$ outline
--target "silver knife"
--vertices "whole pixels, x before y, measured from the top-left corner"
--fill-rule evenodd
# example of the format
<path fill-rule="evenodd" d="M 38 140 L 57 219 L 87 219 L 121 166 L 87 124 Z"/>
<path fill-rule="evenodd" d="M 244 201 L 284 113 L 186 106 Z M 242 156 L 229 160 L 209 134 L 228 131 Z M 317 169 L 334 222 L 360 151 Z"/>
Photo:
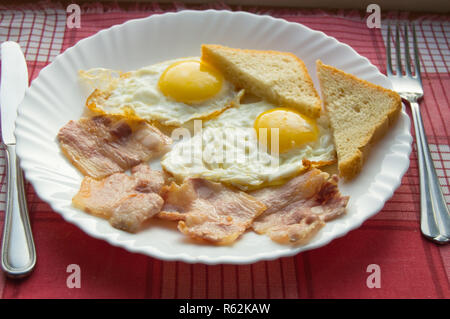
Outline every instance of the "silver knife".
<path fill-rule="evenodd" d="M 6 274 L 12 277 L 20 277 L 28 275 L 34 268 L 36 261 L 36 254 L 29 219 L 22 172 L 16 153 L 16 142 L 14 134 L 15 123 L 18 107 L 24 97 L 25 91 L 28 86 L 28 75 L 26 62 L 18 42 L 6 41 L 1 44 L 1 68 L 0 98 L 1 120 L 2 140 L 5 146 L 7 163 L 7 194 L 4 227 L 2 242 L 1 265 Z"/>

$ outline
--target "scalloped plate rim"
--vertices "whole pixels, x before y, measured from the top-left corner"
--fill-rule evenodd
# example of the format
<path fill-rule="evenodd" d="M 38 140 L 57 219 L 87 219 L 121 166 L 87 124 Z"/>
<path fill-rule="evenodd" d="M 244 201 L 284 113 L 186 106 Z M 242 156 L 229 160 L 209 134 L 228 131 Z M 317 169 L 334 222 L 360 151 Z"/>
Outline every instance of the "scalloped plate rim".
<path fill-rule="evenodd" d="M 130 246 L 127 241 L 115 241 L 115 233 L 101 234 L 94 228 L 84 227 L 82 219 L 74 217 L 71 212 L 61 212 L 58 206 L 42 188 L 36 187 L 40 182 L 40 178 L 32 176 L 32 168 L 28 169 L 27 165 L 29 162 L 26 156 L 26 150 L 20 146 L 23 112 L 23 107 L 20 107 L 16 121 L 17 152 L 21 160 L 21 165 L 25 173 L 31 173 L 28 179 L 35 188 L 37 195 L 50 205 L 53 210 L 63 217 L 63 219 L 75 225 L 91 237 L 104 240 L 114 246 L 120 247 L 135 253 L 139 253 L 169 261 L 182 261 L 190 263 L 219 264 L 223 263 L 238 264 L 248 264 L 263 260 L 272 260 L 282 257 L 292 256 L 301 252 L 325 246 L 333 240 L 344 236 L 353 230 L 360 227 L 363 222 L 378 213 L 392 196 L 401 183 L 401 178 L 409 168 L 409 156 L 411 152 L 412 137 L 410 133 L 410 121 L 403 105 L 401 115 L 406 120 L 405 129 L 409 134 L 402 135 L 403 139 L 395 144 L 407 145 L 407 150 L 403 154 L 406 158 L 395 182 L 391 185 L 391 190 L 373 211 L 369 213 L 354 215 L 350 221 L 350 225 L 319 242 L 306 246 L 291 247 L 288 251 L 285 246 L 280 246 L 283 250 L 275 252 L 264 252 L 246 257 L 230 255 L 225 255 L 218 257 L 210 257 L 206 255 L 191 256 L 185 253 L 169 254 L 153 246 Z M 391 82 L 365 57 L 358 54 L 354 49 L 321 31 L 313 30 L 299 23 L 289 22 L 285 20 L 265 15 L 257 15 L 243 11 L 213 10 L 198 11 L 192 10 L 184 10 L 179 12 L 171 12 L 127 21 L 121 24 L 112 26 L 110 28 L 101 30 L 89 37 L 82 39 L 75 45 L 56 57 L 53 62 L 42 69 L 39 75 L 32 83 L 25 96 L 24 101 L 28 100 L 29 91 L 33 90 L 35 82 L 40 76 L 50 73 L 53 67 L 69 52 L 100 35 L 125 26 L 137 23 L 142 23 L 150 19 L 164 19 L 165 16 L 195 14 L 241 15 L 247 18 L 265 19 L 272 20 L 273 22 L 302 28 L 307 31 L 325 38 L 329 41 L 333 41 L 333 45 L 345 47 L 360 59 L 359 63 L 364 62 L 364 67 L 384 78 L 392 89 Z"/>

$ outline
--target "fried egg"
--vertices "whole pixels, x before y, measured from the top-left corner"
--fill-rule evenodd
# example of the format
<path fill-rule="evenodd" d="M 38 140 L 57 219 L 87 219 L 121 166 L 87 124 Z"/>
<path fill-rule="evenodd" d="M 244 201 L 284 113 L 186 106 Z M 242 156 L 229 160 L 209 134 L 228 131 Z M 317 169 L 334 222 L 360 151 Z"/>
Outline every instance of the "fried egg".
<path fill-rule="evenodd" d="M 87 100 L 86 104 L 88 108 L 99 113 L 121 115 L 143 119 L 149 121 L 155 121 L 168 126 L 179 126 L 193 119 L 209 117 L 218 114 L 232 105 L 242 92 L 238 92 L 230 82 L 226 81 L 220 72 L 210 65 L 196 57 L 166 61 L 136 70 L 124 73 L 104 68 L 96 68 L 79 72 L 80 78 L 94 90 Z"/>
<path fill-rule="evenodd" d="M 202 130 L 191 137 L 180 141 L 174 145 L 171 151 L 164 155 L 161 161 L 162 167 L 179 179 L 187 177 L 200 177 L 219 182 L 230 184 L 244 190 L 279 184 L 298 174 L 309 166 L 304 160 L 310 161 L 315 167 L 330 164 L 335 161 L 335 150 L 327 117 L 323 115 L 316 119 L 311 119 L 292 109 L 278 107 L 265 101 L 258 101 L 252 103 L 242 104 L 226 110 L 215 118 L 203 122 Z"/>

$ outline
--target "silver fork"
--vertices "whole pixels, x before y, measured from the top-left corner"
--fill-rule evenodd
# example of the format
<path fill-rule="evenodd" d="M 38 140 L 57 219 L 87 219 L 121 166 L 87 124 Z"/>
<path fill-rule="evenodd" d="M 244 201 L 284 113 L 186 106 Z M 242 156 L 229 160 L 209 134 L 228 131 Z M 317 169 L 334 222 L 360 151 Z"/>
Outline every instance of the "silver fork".
<path fill-rule="evenodd" d="M 420 183 L 421 230 L 422 234 L 427 238 L 439 244 L 445 244 L 450 242 L 450 218 L 449 211 L 442 192 L 430 152 L 425 132 L 418 102 L 423 96 L 422 79 L 421 81 L 419 54 L 415 29 L 415 24 L 412 25 L 414 60 L 414 66 L 415 72 L 411 67 L 411 61 L 409 53 L 408 28 L 406 23 L 404 27 L 404 42 L 405 74 L 403 76 L 400 47 L 400 27 L 397 22 L 395 35 L 396 51 L 396 74 L 393 73 L 391 59 L 391 28 L 388 24 L 387 43 L 387 75 L 393 85 L 394 90 L 398 92 L 403 99 L 409 102 L 412 112 L 416 137 Z"/>

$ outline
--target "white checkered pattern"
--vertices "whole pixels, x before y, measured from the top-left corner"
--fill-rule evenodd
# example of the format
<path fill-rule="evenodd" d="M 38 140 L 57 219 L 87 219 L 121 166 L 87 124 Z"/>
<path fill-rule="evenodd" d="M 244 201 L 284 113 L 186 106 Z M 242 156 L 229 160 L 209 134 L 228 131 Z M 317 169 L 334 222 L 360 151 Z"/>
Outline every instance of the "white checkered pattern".
<path fill-rule="evenodd" d="M 21 46 L 24 52 L 27 61 L 50 62 L 61 52 L 66 23 L 66 12 L 61 9 L 47 9 L 43 10 L 4 10 L 0 11 L 0 42 L 9 40 L 18 42 Z"/>
<path fill-rule="evenodd" d="M 445 197 L 447 203 L 450 203 L 450 145 L 438 145 L 430 144 L 429 146 L 431 154 L 436 170 L 437 175 L 439 179 L 441 185 L 442 191 Z"/>

